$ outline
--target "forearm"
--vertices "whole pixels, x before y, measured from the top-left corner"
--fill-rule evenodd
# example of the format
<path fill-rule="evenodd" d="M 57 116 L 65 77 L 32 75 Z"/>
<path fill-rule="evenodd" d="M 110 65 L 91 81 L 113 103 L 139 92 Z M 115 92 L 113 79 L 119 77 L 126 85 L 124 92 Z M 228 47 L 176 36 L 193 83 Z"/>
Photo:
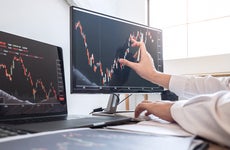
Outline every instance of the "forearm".
<path fill-rule="evenodd" d="M 148 80 L 153 83 L 156 84 L 157 84 L 167 89 L 169 89 L 169 84 L 171 76 L 172 75 L 162 73 L 160 72 L 153 72 L 152 75 L 150 75 Z"/>

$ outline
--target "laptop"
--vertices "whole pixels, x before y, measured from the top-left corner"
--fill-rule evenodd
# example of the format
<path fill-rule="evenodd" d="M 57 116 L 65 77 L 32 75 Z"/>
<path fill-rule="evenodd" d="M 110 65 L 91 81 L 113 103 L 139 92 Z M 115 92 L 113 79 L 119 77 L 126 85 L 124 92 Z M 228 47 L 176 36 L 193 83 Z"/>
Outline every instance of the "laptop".
<path fill-rule="evenodd" d="M 0 31 L 0 127 L 11 128 L 17 129 L 23 131 L 28 131 L 32 133 L 64 129 L 84 127 L 96 127 L 124 123 L 131 119 L 127 117 L 117 116 L 107 116 L 69 117 L 67 111 L 67 104 L 64 73 L 62 49 L 60 47 L 45 43 L 8 33 Z"/>

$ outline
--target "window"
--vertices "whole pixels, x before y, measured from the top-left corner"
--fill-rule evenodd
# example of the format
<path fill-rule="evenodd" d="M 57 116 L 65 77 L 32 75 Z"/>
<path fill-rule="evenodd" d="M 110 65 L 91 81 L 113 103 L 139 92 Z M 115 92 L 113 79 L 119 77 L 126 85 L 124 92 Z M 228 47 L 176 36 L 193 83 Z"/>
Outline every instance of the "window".
<path fill-rule="evenodd" d="M 164 59 L 174 59 L 181 58 L 202 56 L 222 54 L 230 53 L 230 46 L 229 42 L 230 38 L 230 10 L 229 8 L 230 4 L 230 0 L 163 0 L 149 0 L 149 5 L 150 26 L 159 28 L 163 30 L 163 39 Z"/>

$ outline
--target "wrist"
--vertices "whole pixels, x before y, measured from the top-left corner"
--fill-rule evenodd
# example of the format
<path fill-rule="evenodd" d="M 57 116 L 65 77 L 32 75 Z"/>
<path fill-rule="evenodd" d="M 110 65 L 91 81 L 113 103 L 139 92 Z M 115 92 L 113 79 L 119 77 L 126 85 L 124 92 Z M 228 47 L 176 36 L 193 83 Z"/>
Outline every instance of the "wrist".
<path fill-rule="evenodd" d="M 169 88 L 169 84 L 171 76 L 172 75 L 161 73 L 163 72 L 156 71 L 152 73 L 150 77 L 150 80 L 149 81 L 155 84 L 159 84 L 157 85 L 163 86 L 163 87 L 168 89 Z"/>

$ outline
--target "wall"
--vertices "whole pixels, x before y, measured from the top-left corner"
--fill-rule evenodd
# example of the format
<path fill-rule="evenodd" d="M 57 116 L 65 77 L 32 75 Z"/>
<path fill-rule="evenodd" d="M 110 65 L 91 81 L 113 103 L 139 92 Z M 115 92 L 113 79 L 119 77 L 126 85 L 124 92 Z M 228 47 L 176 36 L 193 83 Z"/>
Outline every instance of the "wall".
<path fill-rule="evenodd" d="M 0 11 L 0 30 L 29 38 L 51 44 L 61 46 L 64 52 L 64 62 L 66 82 L 67 94 L 68 102 L 69 106 L 68 109 L 70 114 L 88 114 L 93 108 L 98 107 L 105 107 L 107 103 L 108 95 L 98 94 L 91 95 L 81 94 L 70 94 L 70 56 L 69 13 L 69 6 L 65 0 L 1 0 Z M 83 0 L 77 0 L 78 4 L 80 5 L 100 11 L 103 11 L 112 15 L 141 23 L 146 23 L 145 12 L 146 3 L 142 0 L 99 0 L 95 1 Z"/>
<path fill-rule="evenodd" d="M 147 4 L 146 0 L 65 0 L 69 3 L 76 6 L 88 9 L 99 12 L 116 17 L 128 20 L 137 22 L 143 24 L 147 24 Z"/>
<path fill-rule="evenodd" d="M 214 55 L 210 56 L 194 57 L 179 59 L 165 60 L 164 63 L 164 69 L 166 73 L 175 74 L 223 74 L 230 73 L 230 64 L 229 62 L 230 54 L 226 54 L 224 55 Z"/>

